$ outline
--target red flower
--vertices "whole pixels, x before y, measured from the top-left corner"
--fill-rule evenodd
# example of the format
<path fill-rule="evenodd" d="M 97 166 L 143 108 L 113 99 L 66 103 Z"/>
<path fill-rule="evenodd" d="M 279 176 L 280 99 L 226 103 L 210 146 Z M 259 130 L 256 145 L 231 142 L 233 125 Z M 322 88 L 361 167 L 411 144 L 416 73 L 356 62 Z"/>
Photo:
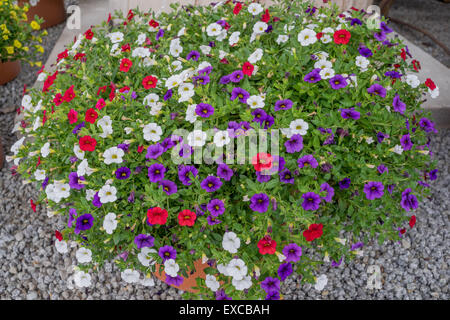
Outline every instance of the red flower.
<path fill-rule="evenodd" d="M 91 40 L 92 40 L 92 39 L 94 35 L 94 34 L 91 29 L 88 29 L 84 34 L 86 39 Z"/>
<path fill-rule="evenodd" d="M 220 63 L 225 64 L 229 64 L 229 61 L 225 58 L 224 58 L 220 60 Z"/>
<path fill-rule="evenodd" d="M 243 5 L 240 3 L 236 3 L 235 8 L 234 6 L 233 13 L 234 15 L 238 15 L 239 13 L 242 9 Z"/>
<path fill-rule="evenodd" d="M 189 210 L 182 210 L 178 215 L 178 221 L 180 226 L 193 226 L 195 222 L 196 218 L 196 214 L 193 212 Z"/>
<path fill-rule="evenodd" d="M 76 96 L 75 92 L 74 91 L 74 85 L 72 85 L 69 89 L 68 88 L 64 94 L 63 99 L 65 102 L 69 102 L 73 100 Z"/>
<path fill-rule="evenodd" d="M 347 44 L 349 41 L 351 37 L 351 33 L 348 31 L 344 29 L 339 30 L 335 31 L 334 36 L 334 42 L 337 44 Z"/>
<path fill-rule="evenodd" d="M 154 225 L 156 224 L 163 225 L 167 222 L 168 214 L 167 210 L 157 207 L 149 209 L 148 208 L 147 215 L 148 221 L 149 223 Z"/>
<path fill-rule="evenodd" d="M 129 21 L 132 19 L 133 19 L 134 15 L 134 14 L 131 9 L 130 9 L 127 15 L 128 22 Z"/>
<path fill-rule="evenodd" d="M 430 90 L 434 90 L 436 87 L 435 83 L 429 78 L 427 78 L 425 82 L 425 84 Z"/>
<path fill-rule="evenodd" d="M 132 61 L 126 58 L 125 58 L 121 60 L 120 69 L 120 71 L 124 72 L 128 72 L 133 64 Z"/>
<path fill-rule="evenodd" d="M 30 204 L 33 211 L 36 212 L 36 204 L 32 201 L 34 200 L 30 199 Z"/>
<path fill-rule="evenodd" d="M 111 14 L 112 13 L 109 13 L 107 22 L 109 23 L 112 19 Z"/>
<path fill-rule="evenodd" d="M 105 100 L 102 98 L 101 98 L 97 101 L 96 106 L 96 107 L 99 111 L 100 110 L 104 107 L 106 106 Z"/>
<path fill-rule="evenodd" d="M 243 73 L 248 76 L 251 76 L 252 75 L 254 70 L 254 66 L 249 62 L 245 62 L 242 68 Z"/>
<path fill-rule="evenodd" d="M 126 86 L 124 87 L 120 89 L 119 88 L 119 92 L 123 93 L 123 92 L 131 90 L 130 89 L 130 87 Z"/>
<path fill-rule="evenodd" d="M 138 146 L 137 151 L 139 152 L 137 153 L 142 153 L 144 150 L 144 146 Z"/>
<path fill-rule="evenodd" d="M 95 139 L 90 136 L 83 136 L 83 137 L 79 139 L 79 145 L 81 150 L 84 151 L 89 151 L 91 152 L 95 150 L 95 145 L 96 147 L 97 142 Z"/>
<path fill-rule="evenodd" d="M 267 235 L 261 239 L 258 243 L 257 245 L 259 249 L 259 251 L 262 255 L 267 254 L 274 254 L 276 251 L 276 241 L 272 239 L 271 238 L 271 237 Z"/>
<path fill-rule="evenodd" d="M 42 92 L 48 92 L 50 87 L 53 85 L 54 81 L 55 80 L 58 73 L 58 71 L 57 71 L 52 75 L 47 77 L 47 78 L 44 83 L 43 87 Z"/>
<path fill-rule="evenodd" d="M 76 111 L 73 109 L 71 109 L 68 114 L 69 123 L 72 124 L 77 122 L 78 120 L 77 115 L 78 115 L 77 111 Z"/>
<path fill-rule="evenodd" d="M 273 158 L 270 154 L 266 153 L 258 153 L 257 155 L 252 158 L 252 163 L 255 169 L 255 170 L 259 172 L 264 170 L 272 168 Z"/>
<path fill-rule="evenodd" d="M 38 156 L 38 160 L 36 165 L 36 169 L 41 163 L 41 158 L 42 157 Z"/>
<path fill-rule="evenodd" d="M 102 86 L 104 87 L 99 87 L 97 94 L 97 96 L 101 93 L 105 93 L 106 91 L 107 86 Z"/>
<path fill-rule="evenodd" d="M 42 125 L 45 125 L 46 120 L 47 122 L 46 110 L 43 110 L 43 114 Z"/>
<path fill-rule="evenodd" d="M 98 113 L 93 108 L 89 108 L 86 112 L 85 117 L 85 121 L 90 123 L 94 124 L 96 120 L 98 117 Z"/>
<path fill-rule="evenodd" d="M 64 240 L 63 239 L 63 235 L 62 237 L 61 231 L 60 233 L 58 230 L 55 230 L 55 237 L 60 241 Z"/>
<path fill-rule="evenodd" d="M 121 47 L 121 51 L 123 52 L 127 52 L 131 51 L 131 47 L 129 43 L 126 44 Z"/>
<path fill-rule="evenodd" d="M 150 26 L 154 28 L 158 27 L 159 25 L 160 24 L 156 21 L 152 19 L 149 23 Z"/>
<path fill-rule="evenodd" d="M 404 234 L 406 231 L 406 229 L 404 228 L 400 230 L 400 234 Z"/>
<path fill-rule="evenodd" d="M 409 224 L 410 228 L 413 228 L 416 222 L 416 216 L 414 215 L 412 215 L 410 219 Z"/>
<path fill-rule="evenodd" d="M 311 224 L 308 229 L 303 232 L 303 235 L 307 241 L 312 241 L 316 239 L 321 237 L 323 233 L 323 225 L 321 224 Z"/>
<path fill-rule="evenodd" d="M 417 60 L 412 60 L 413 68 L 414 66 L 415 71 L 419 71 L 421 68 L 420 62 Z"/>
<path fill-rule="evenodd" d="M 57 61 L 59 61 L 67 57 L 68 57 L 68 51 L 67 49 L 57 55 Z"/>
<path fill-rule="evenodd" d="M 265 23 L 269 22 L 271 17 L 269 13 L 269 11 L 270 10 L 266 9 L 265 14 L 262 15 L 262 17 L 261 21 L 265 22 Z"/>
<path fill-rule="evenodd" d="M 404 48 L 402 48 L 401 51 L 400 55 L 403 60 L 406 61 L 406 52 Z"/>
<path fill-rule="evenodd" d="M 323 36 L 323 32 L 320 32 L 316 34 L 316 37 L 319 41 Z"/>
<path fill-rule="evenodd" d="M 143 79 L 142 83 L 145 89 L 155 88 L 158 81 L 159 80 L 155 77 L 152 76 L 148 76 Z"/>
<path fill-rule="evenodd" d="M 63 96 L 59 93 L 58 92 L 55 96 L 54 100 L 53 98 L 53 101 L 57 107 L 58 106 L 63 102 Z"/>

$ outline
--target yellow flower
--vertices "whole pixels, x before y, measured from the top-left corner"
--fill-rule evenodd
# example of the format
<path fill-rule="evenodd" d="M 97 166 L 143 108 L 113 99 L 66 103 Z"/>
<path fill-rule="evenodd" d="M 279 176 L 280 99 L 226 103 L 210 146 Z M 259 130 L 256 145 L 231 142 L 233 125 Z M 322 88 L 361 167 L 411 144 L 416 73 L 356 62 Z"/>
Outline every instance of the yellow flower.
<path fill-rule="evenodd" d="M 10 39 L 9 38 L 8 35 L 3 35 L 3 39 L 6 40 Z"/>
<path fill-rule="evenodd" d="M 23 47 L 22 49 L 27 52 L 29 51 L 29 48 L 26 46 L 27 47 Z"/>
<path fill-rule="evenodd" d="M 41 65 L 43 64 L 39 61 L 34 63 L 36 64 L 35 65 L 39 67 L 43 66 Z"/>
<path fill-rule="evenodd" d="M 8 53 L 9 54 L 13 54 L 14 52 L 14 47 L 10 46 L 9 46 L 7 47 L 6 48 L 6 49 Z"/>
<path fill-rule="evenodd" d="M 41 46 L 37 45 L 36 48 L 38 52 L 43 53 L 44 53 L 44 48 Z"/>
<path fill-rule="evenodd" d="M 49 34 L 48 33 L 47 30 L 44 30 L 41 35 L 41 36 L 45 36 Z"/>
<path fill-rule="evenodd" d="M 15 47 L 20 49 L 22 46 L 21 42 L 16 39 L 14 41 L 14 45 Z"/>
<path fill-rule="evenodd" d="M 37 22 L 33 20 L 30 25 L 31 25 L 31 27 L 35 30 L 39 30 L 40 28 L 40 26 Z"/>

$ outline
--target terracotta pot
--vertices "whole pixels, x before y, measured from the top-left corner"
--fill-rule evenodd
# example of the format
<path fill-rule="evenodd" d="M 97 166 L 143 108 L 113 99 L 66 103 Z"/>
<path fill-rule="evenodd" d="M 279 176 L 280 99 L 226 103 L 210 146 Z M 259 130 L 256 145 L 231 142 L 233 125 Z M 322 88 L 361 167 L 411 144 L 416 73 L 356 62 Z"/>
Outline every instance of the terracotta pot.
<path fill-rule="evenodd" d="M 63 0 L 40 0 L 36 6 L 29 5 L 29 10 L 27 13 L 28 21 L 30 22 L 34 20 L 34 16 L 37 15 L 45 20 L 41 26 L 41 28 L 45 29 L 59 24 L 66 20 L 66 13 Z M 23 5 L 29 1 L 23 0 L 19 0 L 19 5 Z"/>
<path fill-rule="evenodd" d="M 21 68 L 21 66 L 20 61 L 17 60 L 15 61 L 0 62 L 0 85 L 3 85 L 17 77 L 20 72 Z"/>
<path fill-rule="evenodd" d="M 195 272 L 189 276 L 189 269 L 188 272 L 188 278 L 183 277 L 184 279 L 183 283 L 179 286 L 171 285 L 171 286 L 180 290 L 187 291 L 192 293 L 196 293 L 199 291 L 192 288 L 197 286 L 196 278 L 200 278 L 205 279 L 206 275 L 204 272 L 205 267 L 206 268 L 210 266 L 207 263 L 203 264 L 201 259 L 194 262 Z M 166 276 L 163 269 L 160 275 L 158 271 L 160 266 L 156 263 L 156 271 L 153 273 L 155 277 L 164 282 L 165 282 Z"/>

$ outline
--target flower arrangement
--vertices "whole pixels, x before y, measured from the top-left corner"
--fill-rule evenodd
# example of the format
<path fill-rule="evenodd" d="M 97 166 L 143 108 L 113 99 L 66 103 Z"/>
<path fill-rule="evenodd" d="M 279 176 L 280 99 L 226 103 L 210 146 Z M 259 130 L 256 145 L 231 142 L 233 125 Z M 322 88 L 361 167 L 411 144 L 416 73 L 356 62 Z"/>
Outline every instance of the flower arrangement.
<path fill-rule="evenodd" d="M 27 13 L 30 5 L 19 6 L 16 1 L 6 0 L 0 0 L 0 15 L 1 19 L 0 30 L 0 62 L 19 60 L 24 60 L 30 63 L 30 65 L 41 66 L 41 61 L 33 62 L 33 58 L 43 53 L 45 49 L 40 45 L 43 36 L 47 35 L 47 31 L 38 32 L 38 31 L 43 20 L 36 16 L 34 20 L 27 24 Z"/>
<path fill-rule="evenodd" d="M 42 90 L 32 89 L 22 100 L 25 119 L 17 128 L 25 135 L 12 147 L 14 164 L 25 179 L 37 182 L 42 191 L 39 199 L 30 199 L 34 211 L 39 203 L 49 205 L 51 214 L 67 216 L 67 227 L 55 231 L 55 244 L 60 252 L 67 252 L 67 241 L 78 242 L 76 284 L 87 287 L 92 282 L 88 270 L 101 267 L 105 260 L 113 259 L 122 270 L 122 277 L 126 282 L 153 285 L 151 273 L 164 270 L 167 284 L 180 285 L 198 260 L 208 265 L 205 279 L 197 279 L 197 293 L 186 293 L 186 298 L 223 299 L 280 299 L 280 283 L 296 271 L 304 281 L 313 282 L 315 267 L 325 261 L 335 266 L 361 253 L 369 238 L 377 237 L 380 242 L 398 239 L 417 220 L 412 214 L 419 201 L 429 194 L 429 182 L 436 179 L 435 161 L 431 159 L 428 134 L 436 131 L 429 115 L 419 107 L 427 91 L 434 97 L 439 94 L 438 88 L 431 79 L 421 84 L 416 75 L 420 67 L 401 40 L 386 36 L 392 32 L 384 20 L 373 29 L 368 26 L 369 16 L 362 9 L 339 13 L 337 7 L 316 9 L 307 3 L 283 1 L 267 9 L 256 3 L 226 1 L 206 7 L 172 5 L 173 12 L 157 14 L 131 10 L 126 17 L 117 12 L 101 25 L 88 30 L 58 56 L 57 71 L 46 75 Z M 326 274 L 316 278 L 315 287 L 320 291 L 326 284 Z M 256 140 L 259 149 L 251 149 Z M 313 252 L 325 258 L 315 258 Z"/>

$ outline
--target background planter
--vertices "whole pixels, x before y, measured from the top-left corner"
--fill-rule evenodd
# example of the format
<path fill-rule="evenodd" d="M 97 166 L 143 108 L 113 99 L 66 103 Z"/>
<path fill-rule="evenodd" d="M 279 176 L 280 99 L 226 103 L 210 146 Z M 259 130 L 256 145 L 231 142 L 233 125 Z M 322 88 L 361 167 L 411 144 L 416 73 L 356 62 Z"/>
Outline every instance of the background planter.
<path fill-rule="evenodd" d="M 0 62 L 0 85 L 3 85 L 17 77 L 20 72 L 21 68 L 21 66 L 20 61 L 17 60 L 15 61 Z"/>
<path fill-rule="evenodd" d="M 45 20 L 41 26 L 43 29 L 51 27 L 60 24 L 66 20 L 66 13 L 63 0 L 40 0 L 36 6 L 29 6 L 29 10 L 27 14 L 29 22 L 33 20 L 35 15 L 37 15 Z M 19 4 L 22 5 L 28 1 L 23 0 L 19 0 Z"/>

